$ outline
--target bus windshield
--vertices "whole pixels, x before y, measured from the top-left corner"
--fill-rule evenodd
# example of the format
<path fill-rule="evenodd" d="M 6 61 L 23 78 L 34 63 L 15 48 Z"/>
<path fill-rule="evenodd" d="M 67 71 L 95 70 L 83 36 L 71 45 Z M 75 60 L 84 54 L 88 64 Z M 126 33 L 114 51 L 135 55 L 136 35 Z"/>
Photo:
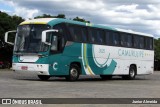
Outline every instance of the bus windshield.
<path fill-rule="evenodd" d="M 39 24 L 29 24 L 27 25 L 20 25 L 17 30 L 17 36 L 16 34 L 15 44 L 14 51 L 17 52 L 23 52 L 32 53 L 43 52 L 48 50 L 48 45 L 45 44 L 41 42 L 41 37 L 42 31 L 50 29 L 50 26 L 49 25 Z"/>

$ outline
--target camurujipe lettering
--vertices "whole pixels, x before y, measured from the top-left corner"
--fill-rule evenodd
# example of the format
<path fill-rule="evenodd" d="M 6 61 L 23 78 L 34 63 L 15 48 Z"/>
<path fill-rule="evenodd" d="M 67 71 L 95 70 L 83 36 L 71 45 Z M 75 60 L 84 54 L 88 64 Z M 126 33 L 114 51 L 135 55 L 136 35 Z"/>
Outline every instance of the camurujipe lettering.
<path fill-rule="evenodd" d="M 134 57 L 139 58 L 139 57 L 143 58 L 144 56 L 144 52 L 142 51 L 129 50 L 119 49 L 118 51 L 118 55 L 120 56 L 124 56 L 128 57 L 126 56 L 130 57 Z"/>

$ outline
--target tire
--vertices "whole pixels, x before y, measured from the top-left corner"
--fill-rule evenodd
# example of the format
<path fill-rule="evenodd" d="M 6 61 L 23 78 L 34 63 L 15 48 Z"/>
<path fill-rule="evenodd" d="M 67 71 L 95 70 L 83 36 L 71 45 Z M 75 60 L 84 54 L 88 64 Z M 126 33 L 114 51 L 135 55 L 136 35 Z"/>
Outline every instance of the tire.
<path fill-rule="evenodd" d="M 123 79 L 128 80 L 134 80 L 136 75 L 136 68 L 133 66 L 131 66 L 129 70 L 129 75 L 126 75 L 122 76 Z"/>
<path fill-rule="evenodd" d="M 47 75 L 38 75 L 38 77 L 40 80 L 45 81 L 49 79 L 51 77 Z"/>
<path fill-rule="evenodd" d="M 101 75 L 99 76 L 103 79 L 101 80 L 108 80 L 112 79 L 112 75 Z"/>
<path fill-rule="evenodd" d="M 80 72 L 80 68 L 76 65 L 71 65 L 70 67 L 69 74 L 70 75 L 66 76 L 66 80 L 71 81 L 75 81 L 79 78 Z"/>

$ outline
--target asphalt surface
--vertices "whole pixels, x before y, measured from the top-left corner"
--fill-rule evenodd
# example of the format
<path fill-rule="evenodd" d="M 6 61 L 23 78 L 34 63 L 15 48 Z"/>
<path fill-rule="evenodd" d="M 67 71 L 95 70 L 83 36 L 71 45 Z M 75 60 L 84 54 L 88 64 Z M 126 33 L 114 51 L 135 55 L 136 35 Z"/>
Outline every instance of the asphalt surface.
<path fill-rule="evenodd" d="M 135 80 L 122 80 L 121 77 L 116 76 L 111 80 L 105 80 L 107 81 L 102 80 L 99 76 L 90 77 L 86 76 L 80 76 L 79 80 L 75 82 L 69 82 L 67 81 L 63 78 L 53 77 L 51 78 L 47 81 L 43 81 L 39 80 L 37 76 L 33 75 L 32 76 L 28 75 L 24 75 L 18 74 L 15 73 L 10 70 L 2 70 L 1 68 L 0 73 L 0 97 L 3 98 L 160 98 L 160 71 L 156 71 L 151 75 L 147 75 L 137 76 Z M 92 106 L 90 105 L 82 105 L 85 106 Z M 142 107 L 145 105 L 140 105 L 140 107 Z M 131 107 L 134 105 L 128 105 Z M 159 106 L 155 105 L 152 107 L 156 106 L 158 107 Z M 67 106 L 65 105 L 60 105 L 63 106 Z M 106 105 L 102 105 L 100 106 L 104 106 Z M 124 107 L 124 105 L 120 105 L 122 106 Z"/>

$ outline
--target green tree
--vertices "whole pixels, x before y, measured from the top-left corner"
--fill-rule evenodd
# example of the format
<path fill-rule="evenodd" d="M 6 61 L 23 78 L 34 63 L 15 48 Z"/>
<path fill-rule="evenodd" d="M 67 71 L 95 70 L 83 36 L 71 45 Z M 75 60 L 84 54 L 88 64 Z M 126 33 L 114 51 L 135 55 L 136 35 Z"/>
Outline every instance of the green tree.
<path fill-rule="evenodd" d="M 90 23 L 90 21 L 86 21 L 86 20 L 82 18 L 76 17 L 77 18 L 73 18 L 73 20 L 83 22 Z"/>
<path fill-rule="evenodd" d="M 22 22 L 25 20 L 21 17 L 15 15 L 11 17 L 12 19 L 13 21 L 14 19 L 15 27 L 16 27 Z"/>
<path fill-rule="evenodd" d="M 41 18 L 55 18 L 55 16 L 52 16 L 48 14 L 42 14 L 44 15 L 34 17 L 34 19 Z"/>
<path fill-rule="evenodd" d="M 23 21 L 25 20 L 20 17 L 15 15 L 13 16 L 8 15 L 7 13 L 3 12 L 0 11 L 0 56 L 1 54 L 0 60 L 6 62 L 6 63 L 10 62 L 11 63 L 12 58 L 13 46 L 9 45 L 4 42 L 4 38 L 5 32 L 9 31 L 10 30 L 15 30 L 19 24 Z"/>
<path fill-rule="evenodd" d="M 34 19 L 41 18 L 65 18 L 65 15 L 63 14 L 58 14 L 57 16 L 53 16 L 48 14 L 42 14 L 44 15 L 34 17 Z"/>
<path fill-rule="evenodd" d="M 55 17 L 58 18 L 64 18 L 65 20 L 65 15 L 63 14 L 59 14 Z"/>
<path fill-rule="evenodd" d="M 154 45 L 155 57 L 156 60 L 160 60 L 160 37 L 159 39 L 155 39 L 154 41 Z"/>
<path fill-rule="evenodd" d="M 2 12 L 0 10 L 0 38 L 2 42 L 4 40 L 4 36 L 5 32 L 6 32 L 10 30 L 15 30 L 19 24 L 20 23 L 25 20 L 21 18 L 23 17 L 15 16 L 17 15 L 11 16 L 7 14 L 8 13 Z"/>
<path fill-rule="evenodd" d="M 66 19 L 66 16 L 63 14 L 58 14 L 57 16 L 53 16 L 48 14 L 44 14 L 39 16 L 34 17 L 34 19 L 41 18 L 61 18 Z M 70 17 L 70 20 L 80 21 L 81 22 L 90 23 L 90 21 L 87 21 L 83 18 L 76 17 L 72 19 Z"/>

